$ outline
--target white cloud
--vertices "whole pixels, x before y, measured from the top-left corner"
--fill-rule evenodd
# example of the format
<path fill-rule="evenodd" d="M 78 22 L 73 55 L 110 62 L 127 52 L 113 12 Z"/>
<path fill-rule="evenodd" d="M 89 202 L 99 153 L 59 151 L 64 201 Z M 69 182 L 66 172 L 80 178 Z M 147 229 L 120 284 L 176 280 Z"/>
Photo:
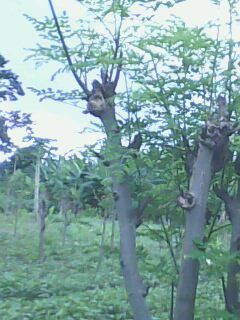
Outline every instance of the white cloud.
<path fill-rule="evenodd" d="M 208 0 L 189 0 L 177 5 L 173 8 L 171 9 L 172 13 L 178 16 L 184 20 L 189 26 L 196 26 L 203 25 L 210 21 L 214 21 L 218 19 L 220 14 L 220 10 L 218 6 L 215 5 Z"/>

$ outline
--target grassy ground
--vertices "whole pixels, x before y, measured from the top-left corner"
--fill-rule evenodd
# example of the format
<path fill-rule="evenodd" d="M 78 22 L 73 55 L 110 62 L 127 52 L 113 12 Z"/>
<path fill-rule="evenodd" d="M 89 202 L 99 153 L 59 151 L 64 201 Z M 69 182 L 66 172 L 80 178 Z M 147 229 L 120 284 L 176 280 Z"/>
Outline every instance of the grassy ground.
<path fill-rule="evenodd" d="M 62 245 L 63 233 L 63 221 L 59 218 L 48 217 L 46 232 L 45 261 L 41 264 L 38 259 L 38 240 L 39 234 L 38 227 L 31 214 L 23 214 L 20 219 L 16 237 L 14 237 L 14 225 L 12 216 L 0 216 L 0 320 L 25 320 L 30 319 L 39 320 L 43 319 L 56 320 L 111 320 L 132 320 L 119 266 L 118 236 L 116 234 L 115 249 L 111 249 L 111 220 L 107 225 L 107 233 L 104 249 L 104 257 L 100 270 L 96 272 L 99 259 L 99 246 L 101 241 L 102 221 L 98 218 L 81 216 L 70 224 L 68 228 L 65 246 Z M 163 240 L 157 241 L 152 240 L 154 234 L 160 235 L 159 226 L 152 226 L 159 230 L 150 234 L 147 228 L 141 227 L 138 239 L 138 246 L 139 264 L 144 283 L 152 287 L 147 298 L 154 320 L 168 320 L 171 300 L 171 282 L 176 274 L 169 252 Z M 200 285 L 198 289 L 197 314 L 195 320 L 214 320 L 231 319 L 220 316 L 223 305 L 219 288 L 220 283 L 215 274 L 211 280 L 207 275 L 200 277 Z"/>
<path fill-rule="evenodd" d="M 99 272 L 96 272 L 99 255 L 99 246 L 101 239 L 102 221 L 96 218 L 81 218 L 77 221 L 73 221 L 68 228 L 65 246 L 62 246 L 63 228 L 63 222 L 59 218 L 57 222 L 52 219 L 47 220 L 46 237 L 46 260 L 40 264 L 38 260 L 38 227 L 32 216 L 26 215 L 20 218 L 16 237 L 13 236 L 14 227 L 12 217 L 0 216 L 0 270 L 1 274 L 0 281 L 0 320 L 47 319 L 78 319 L 85 320 L 132 319 L 119 267 L 119 260 L 118 239 L 115 239 L 115 247 L 113 251 L 110 245 L 111 221 L 107 226 L 107 235 L 104 248 L 104 258 Z M 152 269 L 150 254 L 144 246 L 139 245 L 139 255 L 143 258 L 149 257 L 145 262 L 148 262 L 148 268 Z M 157 277 L 151 275 L 146 268 L 145 273 L 147 282 L 157 282 Z M 156 251 L 160 252 L 157 244 L 150 240 L 152 255 L 156 256 Z M 154 294 L 151 301 L 152 306 L 159 301 Z M 141 264 L 145 265 L 142 258 Z"/>

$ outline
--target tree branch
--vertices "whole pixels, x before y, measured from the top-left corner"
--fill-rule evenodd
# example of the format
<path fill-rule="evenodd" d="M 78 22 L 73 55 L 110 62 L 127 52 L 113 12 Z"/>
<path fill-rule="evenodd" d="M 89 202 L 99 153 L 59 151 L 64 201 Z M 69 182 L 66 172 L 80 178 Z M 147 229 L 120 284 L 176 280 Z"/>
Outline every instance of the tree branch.
<path fill-rule="evenodd" d="M 171 241 L 169 237 L 168 231 L 166 227 L 163 219 L 160 213 L 160 221 L 163 228 L 164 236 L 165 236 L 165 240 L 167 244 L 169 250 L 172 258 L 175 270 L 177 275 L 179 275 L 179 269 L 175 255 L 173 247 Z"/>
<path fill-rule="evenodd" d="M 229 194 L 228 193 L 225 189 L 221 188 L 220 188 L 216 185 L 214 185 L 213 188 L 213 190 L 218 197 L 218 198 L 222 199 L 225 204 L 229 202 L 230 198 Z"/>
<path fill-rule="evenodd" d="M 58 35 L 59 35 L 62 46 L 66 57 L 71 71 L 76 81 L 81 88 L 87 96 L 88 97 L 90 96 L 90 92 L 82 81 L 77 74 L 75 69 L 66 44 L 63 34 L 60 27 L 56 13 L 53 5 L 52 0 L 48 0 L 51 11 L 57 30 Z"/>
<path fill-rule="evenodd" d="M 221 278 L 221 280 L 222 286 L 224 298 L 225 305 L 226 309 L 228 308 L 228 304 L 227 297 L 226 288 L 225 279 L 223 275 Z"/>
<path fill-rule="evenodd" d="M 139 151 L 142 144 L 142 137 L 140 133 L 139 133 L 135 135 L 133 141 L 129 143 L 129 144 L 127 148 L 130 149 L 134 149 Z"/>
<path fill-rule="evenodd" d="M 114 79 L 114 83 L 113 81 L 114 85 L 113 86 L 114 90 L 116 89 L 120 76 L 120 75 L 122 68 L 122 62 L 120 62 L 117 67 L 116 74 Z M 123 55 L 123 53 L 121 50 L 120 54 L 119 59 L 122 59 Z"/>
<path fill-rule="evenodd" d="M 221 208 L 222 203 L 220 202 L 217 207 L 217 209 L 213 217 L 212 224 L 211 222 L 210 229 L 207 236 L 206 235 L 206 239 L 207 243 L 209 241 L 211 237 L 214 232 L 215 223 L 216 223 L 219 213 L 219 212 Z"/>
<path fill-rule="evenodd" d="M 142 223 L 143 215 L 144 215 L 144 211 L 148 205 L 152 200 L 152 198 L 150 197 L 146 197 L 138 207 L 139 208 L 135 209 L 135 220 L 136 218 L 135 225 L 137 229 Z"/>

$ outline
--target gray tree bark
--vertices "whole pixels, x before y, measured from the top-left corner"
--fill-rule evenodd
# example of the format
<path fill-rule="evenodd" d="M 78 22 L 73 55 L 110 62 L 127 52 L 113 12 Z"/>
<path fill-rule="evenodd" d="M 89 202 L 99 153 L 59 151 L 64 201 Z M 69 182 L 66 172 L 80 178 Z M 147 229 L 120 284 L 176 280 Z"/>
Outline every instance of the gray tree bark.
<path fill-rule="evenodd" d="M 114 93 L 106 98 L 106 86 L 112 84 L 108 83 L 98 88 L 93 88 L 92 93 L 88 101 L 88 112 L 97 117 L 99 117 L 105 129 L 107 136 L 107 144 L 109 152 L 112 156 L 110 160 L 110 167 L 112 171 L 113 187 L 113 192 L 115 199 L 116 211 L 119 223 L 120 233 L 120 262 L 125 282 L 125 286 L 127 291 L 129 300 L 133 313 L 134 320 L 150 320 L 151 318 L 145 299 L 146 291 L 141 280 L 138 268 L 136 250 L 136 219 L 131 197 L 130 184 L 130 177 L 125 173 L 120 180 L 118 175 L 124 162 L 123 157 L 126 152 L 121 143 L 121 138 L 115 114 L 115 107 L 113 99 Z"/>
<path fill-rule="evenodd" d="M 96 272 L 99 272 L 100 269 L 104 258 L 104 248 L 106 233 L 107 216 L 107 214 L 105 211 L 102 218 L 103 219 L 102 224 L 102 229 L 101 240 L 99 248 L 99 256 L 97 265 L 96 270 Z"/>
<path fill-rule="evenodd" d="M 228 138 L 232 131 L 229 121 L 226 101 L 223 96 L 218 96 L 217 103 L 219 108 L 218 113 L 218 119 L 208 120 L 202 130 L 199 140 L 199 146 L 197 156 L 195 160 L 190 181 L 189 192 L 179 198 L 179 203 L 183 208 L 187 209 L 186 218 L 185 235 L 183 249 L 183 256 L 180 271 L 178 288 L 177 289 L 176 302 L 174 314 L 174 320 L 194 320 L 194 310 L 200 263 L 198 259 L 191 257 L 194 251 L 199 250 L 203 244 L 204 236 L 204 232 L 206 221 L 206 216 L 208 197 L 211 180 L 215 172 L 219 171 L 225 166 L 226 158 L 226 153 L 228 150 Z"/>
<path fill-rule="evenodd" d="M 112 251 L 114 249 L 115 233 L 115 229 L 116 219 L 117 217 L 115 205 L 112 210 L 113 210 L 112 215 L 112 221 L 111 236 L 111 247 Z"/>
<path fill-rule="evenodd" d="M 230 313 L 235 315 L 240 319 L 240 282 L 239 278 L 240 274 L 240 265 L 239 261 L 240 245 L 240 198 L 239 194 L 235 197 L 230 197 L 227 191 L 222 189 L 215 188 L 215 191 L 219 198 L 221 198 L 223 201 L 231 223 L 232 228 L 231 237 L 230 248 L 230 252 L 232 256 L 231 260 L 228 265 L 227 274 L 227 285 L 225 289 L 226 308 Z"/>
<path fill-rule="evenodd" d="M 194 309 L 199 270 L 199 260 L 191 257 L 191 254 L 198 249 L 196 243 L 203 241 L 204 233 L 204 229 L 206 221 L 206 212 L 209 188 L 212 174 L 211 165 L 214 151 L 201 143 L 200 144 L 190 183 L 190 187 L 189 194 L 193 196 L 192 200 L 196 203 L 186 213 L 186 222 L 182 261 L 180 269 L 179 282 L 177 290 L 176 301 L 174 316 L 174 320 L 194 320 Z"/>
<path fill-rule="evenodd" d="M 238 207 L 236 211 L 231 216 L 232 232 L 231 237 L 230 252 L 236 257 L 228 264 L 227 287 L 226 286 L 227 307 L 228 311 L 236 315 L 240 318 L 240 302 L 239 298 L 240 292 L 239 287 L 240 289 L 240 280 L 239 282 L 240 269 L 239 258 L 236 258 L 237 254 L 239 257 L 240 247 L 240 200 L 238 200 Z"/>

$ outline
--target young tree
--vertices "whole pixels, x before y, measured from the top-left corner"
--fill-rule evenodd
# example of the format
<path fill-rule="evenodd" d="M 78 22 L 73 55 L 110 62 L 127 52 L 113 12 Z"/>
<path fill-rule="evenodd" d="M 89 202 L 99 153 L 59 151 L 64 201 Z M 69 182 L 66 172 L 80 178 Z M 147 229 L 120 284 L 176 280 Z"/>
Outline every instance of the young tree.
<path fill-rule="evenodd" d="M 104 19 L 113 18 L 114 33 L 106 27 L 107 37 L 104 33 L 100 38 L 96 31 L 88 24 L 86 29 L 86 21 L 82 21 L 83 30 L 87 30 L 89 38 L 85 38 L 85 42 L 78 50 L 78 67 L 74 62 L 74 55 L 68 48 L 61 27 L 64 20 L 67 24 L 66 16 L 58 19 L 53 6 L 52 1 L 49 1 L 59 39 L 63 47 L 56 49 L 61 51 L 62 60 L 67 59 L 69 69 L 72 73 L 83 93 L 83 97 L 87 102 L 87 112 L 100 120 L 104 128 L 107 137 L 106 142 L 106 150 L 101 157 L 107 164 L 112 173 L 112 186 L 119 223 L 120 229 L 120 237 L 121 265 L 130 302 L 134 315 L 134 319 L 143 320 L 151 318 L 145 299 L 146 291 L 143 286 L 137 266 L 136 243 L 136 226 L 138 222 L 138 218 L 139 211 L 134 208 L 132 197 L 131 184 L 131 177 L 127 172 L 127 163 L 131 153 L 138 152 L 141 146 L 141 138 L 140 134 L 133 139 L 127 148 L 123 147 L 121 130 L 116 115 L 116 89 L 119 82 L 120 75 L 124 61 L 123 56 L 123 46 L 121 43 L 121 32 L 123 23 L 128 14 L 130 3 L 126 5 L 120 1 L 116 3 L 111 1 L 106 3 L 107 10 L 101 15 L 99 15 L 101 3 L 96 3 L 94 7 L 89 10 L 89 14 L 94 16 L 100 24 L 105 25 Z M 101 82 L 97 80 L 93 80 L 91 90 L 87 84 L 87 74 L 97 67 L 101 64 Z M 36 20 L 32 19 L 36 26 L 37 24 Z M 79 77 L 78 68 L 81 70 Z M 89 63 L 89 59 L 94 62 Z M 96 41 L 98 37 L 100 41 Z"/>
<path fill-rule="evenodd" d="M 34 185 L 34 214 L 37 221 L 40 222 L 41 220 L 39 207 L 40 201 L 40 193 L 41 171 L 41 163 L 45 156 L 47 156 L 51 155 L 53 150 L 56 150 L 56 148 L 48 144 L 53 140 L 49 139 L 39 138 L 40 137 L 27 136 L 24 141 L 33 141 L 32 147 L 27 150 L 31 152 L 30 157 L 35 157 L 35 164 Z"/>
<path fill-rule="evenodd" d="M 194 252 L 198 249 L 202 249 L 204 245 L 204 231 L 206 223 L 207 206 L 208 202 L 208 197 L 211 180 L 215 172 L 214 156 L 218 159 L 224 151 L 228 142 L 228 138 L 231 133 L 231 126 L 227 116 L 228 115 L 226 103 L 225 99 L 219 96 L 219 118 L 218 122 L 207 122 L 206 126 L 203 131 L 199 139 L 199 147 L 196 159 L 192 171 L 190 182 L 189 191 L 179 198 L 179 202 L 184 209 L 187 209 L 186 218 L 185 237 L 183 247 L 183 257 L 180 272 L 176 300 L 175 315 L 174 319 L 179 320 L 183 318 L 187 320 L 194 319 L 194 309 L 200 263 L 198 259 L 194 258 Z"/>
<path fill-rule="evenodd" d="M 26 127 L 27 132 L 31 132 L 31 126 L 32 122 L 29 114 L 23 113 L 22 114 L 18 111 L 4 112 L 0 110 L 0 141 L 1 139 L 0 151 L 5 152 L 10 152 L 14 146 L 9 136 L 9 130 L 16 128 L 21 128 Z M 21 97 L 24 93 L 21 84 L 18 79 L 18 76 L 14 74 L 11 70 L 5 68 L 8 61 L 0 54 L 0 102 L 2 103 L 7 100 L 17 100 L 19 94 Z"/>
<path fill-rule="evenodd" d="M 8 189 L 8 193 L 5 201 L 9 203 L 7 207 L 13 215 L 14 217 L 14 236 L 15 238 L 17 234 L 17 230 L 19 219 L 19 215 L 21 210 L 28 207 L 31 198 L 32 190 L 32 183 L 31 178 L 26 175 L 25 173 L 20 170 L 15 170 L 14 174 L 10 174 L 8 177 L 8 181 L 5 181 L 5 188 L 7 185 Z"/>

